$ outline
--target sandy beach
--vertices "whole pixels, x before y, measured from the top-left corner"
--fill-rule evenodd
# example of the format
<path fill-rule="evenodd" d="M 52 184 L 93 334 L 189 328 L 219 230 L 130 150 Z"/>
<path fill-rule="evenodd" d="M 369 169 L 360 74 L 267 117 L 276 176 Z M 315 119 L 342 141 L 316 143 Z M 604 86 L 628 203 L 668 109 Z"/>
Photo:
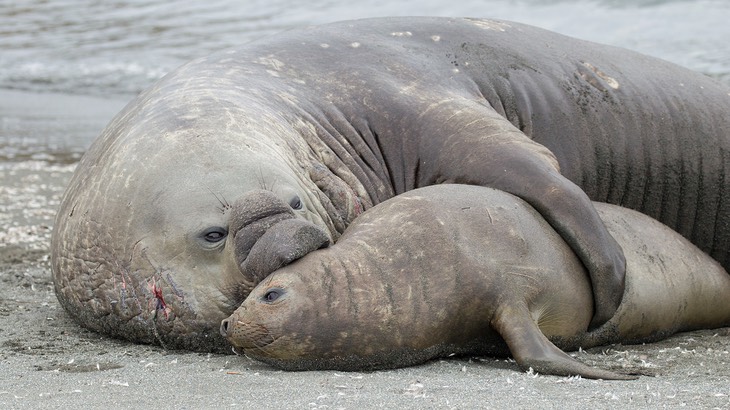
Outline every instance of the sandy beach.
<path fill-rule="evenodd" d="M 108 339 L 79 327 L 60 307 L 53 292 L 48 251 L 54 213 L 74 165 L 56 165 L 41 161 L 0 162 L 0 321 L 0 408 L 142 408 L 220 408 L 224 407 L 333 409 L 346 408 L 577 408 L 730 408 L 730 328 L 684 333 L 655 344 L 634 346 L 617 345 L 575 353 L 579 359 L 591 365 L 645 374 L 635 381 L 604 381 L 538 375 L 520 371 L 513 361 L 500 358 L 465 358 L 435 361 L 418 367 L 369 373 L 317 372 L 283 372 L 241 356 L 182 352 Z"/>

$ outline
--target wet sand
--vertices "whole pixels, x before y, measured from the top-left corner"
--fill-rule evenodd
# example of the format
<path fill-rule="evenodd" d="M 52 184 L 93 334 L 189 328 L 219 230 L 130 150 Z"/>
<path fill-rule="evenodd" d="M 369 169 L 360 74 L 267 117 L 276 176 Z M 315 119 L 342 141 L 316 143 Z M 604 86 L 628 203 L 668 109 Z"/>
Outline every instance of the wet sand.
<path fill-rule="evenodd" d="M 182 352 L 112 340 L 82 329 L 66 315 L 54 296 L 49 264 L 49 242 L 56 206 L 75 165 L 53 165 L 42 161 L 0 162 L 0 369 L 0 408 L 64 408 L 145 407 L 157 409 L 215 407 L 274 408 L 523 408 L 659 408 L 663 407 L 730 408 L 730 328 L 683 333 L 656 344 L 632 346 L 618 345 L 576 353 L 579 359 L 591 365 L 646 374 L 635 381 L 601 381 L 530 374 L 519 370 L 513 361 L 493 358 L 439 360 L 413 368 L 366 373 L 318 372 L 283 372 L 240 356 Z"/>

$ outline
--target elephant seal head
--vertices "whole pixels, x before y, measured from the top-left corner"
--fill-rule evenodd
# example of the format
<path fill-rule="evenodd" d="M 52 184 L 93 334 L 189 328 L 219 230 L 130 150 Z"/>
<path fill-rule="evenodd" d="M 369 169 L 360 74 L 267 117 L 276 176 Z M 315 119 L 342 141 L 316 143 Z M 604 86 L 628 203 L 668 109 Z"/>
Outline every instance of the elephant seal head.
<path fill-rule="evenodd" d="M 218 330 L 220 320 L 230 315 L 272 265 L 247 262 L 257 239 L 275 224 L 293 218 L 309 226 L 310 232 L 317 232 L 320 246 L 337 239 L 348 223 L 370 203 L 338 170 L 324 164 L 303 136 L 315 132 L 298 119 L 281 117 L 286 107 L 276 109 L 241 92 L 228 91 L 232 86 L 223 80 L 189 84 L 182 69 L 134 100 L 113 120 L 81 160 L 65 194 L 56 219 L 52 242 L 52 269 L 57 296 L 63 307 L 83 326 L 114 337 L 177 348 L 204 351 L 228 349 Z M 287 256 L 278 261 L 286 264 Z"/>

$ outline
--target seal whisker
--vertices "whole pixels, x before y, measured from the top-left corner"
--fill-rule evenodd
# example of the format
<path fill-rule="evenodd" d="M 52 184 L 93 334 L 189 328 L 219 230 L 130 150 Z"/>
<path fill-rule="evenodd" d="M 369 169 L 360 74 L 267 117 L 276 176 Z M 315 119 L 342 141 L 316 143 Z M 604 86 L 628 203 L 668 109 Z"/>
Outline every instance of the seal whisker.
<path fill-rule="evenodd" d="M 222 213 L 224 213 L 233 208 L 230 204 L 223 195 L 224 194 L 216 194 L 212 189 L 208 188 L 208 190 L 215 198 L 219 203 L 220 207 L 216 208 Z"/>
<path fill-rule="evenodd" d="M 246 335 L 245 338 L 250 343 L 243 345 L 244 349 L 253 348 L 264 351 L 263 350 L 276 340 L 265 326 L 258 324 L 254 324 L 239 320 L 236 320 L 236 325 L 245 330 Z"/>
<path fill-rule="evenodd" d="M 260 166 L 258 169 L 258 174 L 257 176 L 259 188 L 265 190 L 273 192 L 273 185 L 271 188 L 267 187 L 266 181 L 264 177 L 264 173 L 262 168 Z"/>

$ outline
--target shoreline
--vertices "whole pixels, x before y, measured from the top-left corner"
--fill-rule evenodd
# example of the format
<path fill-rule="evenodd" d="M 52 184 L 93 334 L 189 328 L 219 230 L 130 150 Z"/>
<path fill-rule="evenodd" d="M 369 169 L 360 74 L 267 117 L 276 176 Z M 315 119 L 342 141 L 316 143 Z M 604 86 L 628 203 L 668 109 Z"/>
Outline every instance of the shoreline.
<path fill-rule="evenodd" d="M 72 164 L 78 161 L 81 156 L 109 121 L 131 100 L 134 96 L 116 96 L 111 98 L 46 92 L 42 93 L 29 91 L 5 89 L 0 88 L 0 135 L 4 136 L 0 142 L 0 161 L 22 162 L 27 161 L 44 161 L 56 164 Z"/>

